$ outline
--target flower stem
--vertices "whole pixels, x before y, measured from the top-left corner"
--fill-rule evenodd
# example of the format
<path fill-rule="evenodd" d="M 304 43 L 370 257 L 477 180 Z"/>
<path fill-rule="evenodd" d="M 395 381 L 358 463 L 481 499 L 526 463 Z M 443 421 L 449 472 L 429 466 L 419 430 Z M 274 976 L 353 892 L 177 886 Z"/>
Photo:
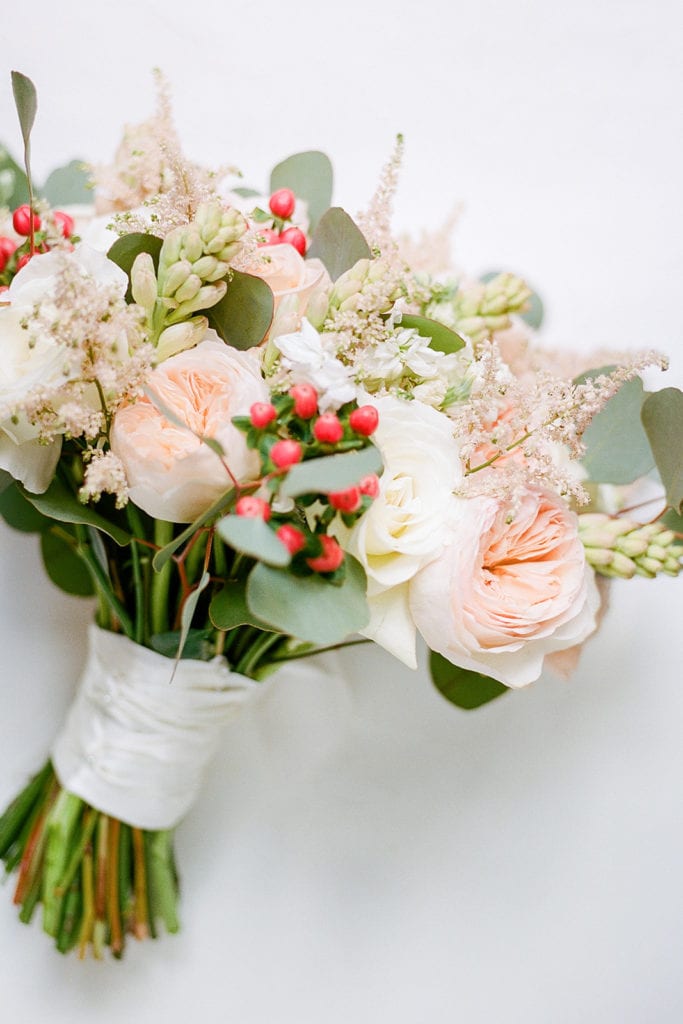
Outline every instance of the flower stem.
<path fill-rule="evenodd" d="M 168 599 L 173 566 L 173 562 L 169 559 L 163 566 L 160 571 L 154 572 L 151 584 L 151 628 L 152 634 L 164 633 L 168 628 Z M 172 541 L 174 528 L 172 523 L 159 520 L 155 520 L 154 529 L 154 541 L 160 550 Z"/>

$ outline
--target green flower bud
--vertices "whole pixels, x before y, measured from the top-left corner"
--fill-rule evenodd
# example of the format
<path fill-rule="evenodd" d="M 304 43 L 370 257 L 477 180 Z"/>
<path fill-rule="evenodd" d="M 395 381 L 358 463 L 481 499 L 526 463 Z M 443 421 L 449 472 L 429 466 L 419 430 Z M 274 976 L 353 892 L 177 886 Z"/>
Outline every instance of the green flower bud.
<path fill-rule="evenodd" d="M 182 248 L 182 254 L 186 260 L 193 263 L 200 259 L 205 251 L 204 244 L 199 231 L 195 224 L 189 224 L 184 229 Z"/>
<path fill-rule="evenodd" d="M 179 260 L 162 273 L 160 266 L 159 287 L 159 292 L 162 297 L 171 297 L 181 288 L 192 274 L 192 268 L 191 263 L 187 260 Z"/>
<path fill-rule="evenodd" d="M 222 299 L 227 289 L 227 283 L 223 281 L 201 287 L 197 293 L 192 299 L 182 302 L 172 314 L 167 317 L 167 324 L 171 325 L 180 322 L 198 311 L 210 308 Z"/>
<path fill-rule="evenodd" d="M 160 335 L 156 349 L 154 361 L 156 365 L 175 354 L 193 347 L 202 341 L 208 327 L 208 320 L 204 317 L 196 317 L 188 321 L 167 327 Z"/>
<path fill-rule="evenodd" d="M 144 309 L 149 317 L 152 313 L 157 297 L 157 281 L 152 256 L 146 253 L 139 253 L 135 260 L 131 269 L 131 288 L 134 301 Z"/>
<path fill-rule="evenodd" d="M 579 515 L 579 536 L 584 546 L 587 561 L 601 574 L 629 578 L 636 574 L 648 578 L 654 578 L 660 571 L 670 575 L 678 575 L 682 567 L 683 545 L 676 543 L 676 534 L 657 522 L 642 525 L 621 517 L 612 517 L 599 513 Z"/>
<path fill-rule="evenodd" d="M 202 283 L 201 278 L 194 274 L 190 274 L 182 285 L 175 291 L 174 298 L 179 304 L 194 299 L 201 289 Z"/>

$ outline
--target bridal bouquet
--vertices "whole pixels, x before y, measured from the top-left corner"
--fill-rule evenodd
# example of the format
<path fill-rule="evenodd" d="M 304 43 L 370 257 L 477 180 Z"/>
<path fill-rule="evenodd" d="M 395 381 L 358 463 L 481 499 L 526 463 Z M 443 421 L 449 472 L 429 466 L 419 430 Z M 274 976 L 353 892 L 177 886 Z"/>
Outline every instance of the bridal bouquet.
<path fill-rule="evenodd" d="M 449 270 L 442 235 L 414 242 L 391 235 L 390 210 L 401 152 L 400 138 L 367 210 L 355 219 L 331 204 L 332 170 L 321 152 L 299 153 L 275 166 L 266 194 L 245 188 L 232 168 L 210 171 L 185 159 L 162 87 L 157 116 L 127 130 L 112 166 L 91 168 L 89 193 L 78 163 L 54 172 L 41 190 L 32 182 L 29 146 L 37 99 L 31 81 L 15 71 L 13 87 L 24 144 L 24 170 L 0 149 L 0 513 L 11 527 L 39 534 L 45 569 L 57 587 L 97 600 L 87 660 L 76 698 L 45 764 L 0 818 L 0 856 L 17 877 L 14 899 L 24 922 L 42 905 L 43 926 L 61 951 L 123 954 L 125 939 L 179 928 L 172 831 L 192 803 L 224 723 L 271 672 L 339 645 L 372 641 L 415 668 L 418 635 L 427 643 L 433 681 L 449 702 L 470 709 L 539 679 L 546 663 L 567 674 L 599 620 L 608 579 L 680 573 L 683 489 L 683 393 L 673 388 L 647 395 L 639 373 L 665 361 L 655 352 L 559 356 L 536 341 L 541 303 L 512 272 L 475 280 Z M 658 503 L 643 520 L 627 508 L 655 487 Z"/>

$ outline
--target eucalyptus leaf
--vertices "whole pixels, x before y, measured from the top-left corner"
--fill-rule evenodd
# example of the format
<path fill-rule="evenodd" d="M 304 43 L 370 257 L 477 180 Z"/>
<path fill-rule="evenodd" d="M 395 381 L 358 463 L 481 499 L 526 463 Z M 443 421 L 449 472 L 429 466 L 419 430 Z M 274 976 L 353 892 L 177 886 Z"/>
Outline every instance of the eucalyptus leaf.
<path fill-rule="evenodd" d="M 435 686 L 446 699 L 462 709 L 472 710 L 489 702 L 509 691 L 505 685 L 485 675 L 456 666 L 436 652 L 430 652 L 430 672 Z"/>
<path fill-rule="evenodd" d="M 222 589 L 213 597 L 209 609 L 209 617 L 214 626 L 221 631 L 227 631 L 242 625 L 248 625 L 263 629 L 267 631 L 273 630 L 250 612 L 246 599 L 246 579 L 228 581 Z"/>
<path fill-rule="evenodd" d="M 178 663 L 183 658 L 183 651 L 189 634 L 192 621 L 199 599 L 210 582 L 210 574 L 205 571 L 202 576 L 197 586 L 189 595 L 185 600 L 182 607 L 180 626 L 181 624 L 180 634 L 178 640 L 178 648 L 175 657 L 175 663 L 171 680 L 173 679 Z"/>
<path fill-rule="evenodd" d="M 230 514 L 222 519 L 215 526 L 221 538 L 237 551 L 273 566 L 285 567 L 292 560 L 288 550 L 262 518 Z"/>
<path fill-rule="evenodd" d="M 357 484 L 364 476 L 374 473 L 380 473 L 382 469 L 382 459 L 379 451 L 373 444 L 359 451 L 354 451 L 312 459 L 296 464 L 290 469 L 280 488 L 280 495 L 293 498 L 303 494 L 316 493 L 326 494 L 345 489 Z"/>
<path fill-rule="evenodd" d="M 234 489 L 230 489 L 218 499 L 203 513 L 156 553 L 152 562 L 154 572 L 160 572 L 180 547 L 191 539 L 196 532 L 212 520 L 226 508 L 233 503 L 235 496 Z"/>
<path fill-rule="evenodd" d="M 7 487 L 0 495 L 0 514 L 10 527 L 23 532 L 32 533 L 43 532 L 51 527 L 53 521 L 42 514 L 33 506 L 26 496 L 21 485 L 11 479 L 11 486 Z"/>
<path fill-rule="evenodd" d="M 151 234 L 141 233 L 131 233 L 118 238 L 112 245 L 107 253 L 108 258 L 118 265 L 129 277 L 135 260 L 140 253 L 147 253 L 153 258 L 155 268 L 158 268 L 160 252 L 163 244 L 161 239 Z"/>
<path fill-rule="evenodd" d="M 250 198 L 260 196 L 261 194 L 259 191 L 249 187 L 242 186 L 232 189 L 232 192 L 239 196 L 243 198 Z"/>
<path fill-rule="evenodd" d="M 213 658 L 214 652 L 210 631 L 205 629 L 189 629 L 186 636 L 184 645 L 180 656 L 182 660 L 198 660 L 207 661 Z M 169 658 L 177 658 L 180 645 L 181 634 L 179 630 L 156 634 L 150 636 L 150 645 L 153 650 L 162 655 Z"/>
<path fill-rule="evenodd" d="M 79 160 L 72 160 L 67 164 L 52 171 L 41 190 L 41 194 L 49 201 L 52 206 L 88 204 L 92 202 L 92 191 L 89 186 L 90 179 L 83 162 Z"/>
<path fill-rule="evenodd" d="M 285 570 L 276 569 L 259 562 L 249 576 L 247 586 L 247 602 L 251 613 L 278 631 L 315 644 L 333 644 L 362 629 L 369 622 L 369 612 L 366 599 L 366 578 L 362 566 L 347 554 L 345 580 L 339 587 L 318 575 L 299 577 Z"/>
<path fill-rule="evenodd" d="M 334 282 L 361 259 L 368 259 L 372 255 L 369 245 L 360 230 L 349 215 L 341 207 L 332 207 L 323 215 L 314 233 L 307 256 L 319 258 L 323 263 Z"/>
<path fill-rule="evenodd" d="M 412 314 L 402 314 L 400 323 L 401 327 L 415 329 L 419 335 L 429 340 L 430 348 L 448 354 L 454 353 L 465 347 L 466 343 L 464 339 L 454 331 L 443 324 L 430 318 Z"/>
<path fill-rule="evenodd" d="M 655 461 L 647 436 L 641 422 L 641 408 L 646 397 L 641 379 L 637 378 L 624 384 L 592 421 L 582 436 L 587 449 L 581 462 L 588 473 L 588 479 L 594 482 L 622 485 L 630 483 L 646 474 L 653 468 Z M 609 366 L 588 372 L 577 380 L 578 384 L 589 377 L 598 376 L 609 371 Z"/>
<path fill-rule="evenodd" d="M 78 555 L 71 544 L 50 530 L 46 530 L 41 537 L 41 552 L 44 565 L 48 576 L 55 585 L 65 592 L 73 595 L 87 597 L 92 596 L 95 592 L 92 578 L 84 562 Z"/>
<path fill-rule="evenodd" d="M 678 534 L 683 538 L 683 513 L 678 513 L 670 508 L 665 513 L 661 518 L 660 522 L 669 529 L 672 530 Z"/>
<path fill-rule="evenodd" d="M 297 197 L 307 201 L 310 230 L 313 232 L 319 220 L 331 204 L 333 184 L 333 172 L 332 165 L 327 155 L 319 151 L 307 151 L 292 155 L 277 165 L 271 173 L 270 188 L 271 193 L 285 187 L 291 189 Z"/>
<path fill-rule="evenodd" d="M 222 299 L 207 311 L 210 325 L 225 342 L 238 349 L 243 350 L 249 349 L 259 344 L 264 340 L 273 318 L 274 298 L 270 287 L 260 278 L 234 270 L 228 284 L 227 291 Z"/>
<path fill-rule="evenodd" d="M 0 194 L 0 205 L 5 205 L 11 209 L 28 202 L 29 196 L 28 185 L 25 172 L 16 162 L 5 147 L 0 143 L 0 174 L 2 178 L 2 184 Z"/>
<path fill-rule="evenodd" d="M 43 494 L 34 494 L 21 489 L 21 494 L 41 513 L 51 519 L 74 524 L 82 524 L 94 527 L 111 537 L 120 547 L 130 543 L 131 537 L 128 532 L 95 511 L 90 506 L 82 504 L 78 498 L 56 477 Z"/>
<path fill-rule="evenodd" d="M 642 422 L 650 442 L 658 470 L 665 488 L 667 503 L 677 512 L 683 512 L 683 392 L 676 388 L 670 387 L 647 396 L 642 408 Z"/>
<path fill-rule="evenodd" d="M 12 71 L 11 76 L 13 93 L 25 148 L 28 150 L 31 131 L 34 123 L 37 110 L 37 96 L 35 87 L 30 78 L 17 71 Z"/>
<path fill-rule="evenodd" d="M 0 469 L 0 495 L 15 483 L 14 479 L 10 473 L 3 469 Z"/>

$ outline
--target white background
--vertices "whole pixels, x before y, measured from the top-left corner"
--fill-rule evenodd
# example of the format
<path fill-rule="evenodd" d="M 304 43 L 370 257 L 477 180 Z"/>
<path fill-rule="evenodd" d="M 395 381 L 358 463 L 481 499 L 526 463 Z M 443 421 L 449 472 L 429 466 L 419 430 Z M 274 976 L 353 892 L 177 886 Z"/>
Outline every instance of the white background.
<path fill-rule="evenodd" d="M 230 1021 L 240 1024 L 499 1022 L 534 1024 L 674 1024 L 683 1018 L 682 779 L 681 580 L 614 586 L 610 616 L 569 684 L 549 677 L 472 715 L 450 707 L 432 689 L 424 672 L 410 673 L 377 650 L 345 658 L 347 679 L 295 680 L 270 685 L 231 729 L 200 801 L 177 833 L 184 890 L 182 935 L 131 947 L 123 964 L 60 959 L 38 928 L 16 923 L 9 885 L 0 894 L 0 986 L 4 1018 L 22 1024 L 50 1021 Z M 0 21 L 0 137 L 19 150 L 8 72 L 16 67 L 34 77 L 40 105 L 33 146 L 37 177 L 72 156 L 109 159 L 124 121 L 142 120 L 154 107 L 150 68 L 159 64 L 172 82 L 177 119 L 188 153 L 207 162 L 236 162 L 250 185 L 265 183 L 271 164 L 302 148 L 323 148 L 337 166 L 336 200 L 353 212 L 369 198 L 397 130 L 406 134 L 407 148 L 396 219 L 400 227 L 436 227 L 458 199 L 467 203 L 456 238 L 456 259 L 471 272 L 503 266 L 525 274 L 544 296 L 549 311 L 546 338 L 568 346 L 660 346 L 673 356 L 669 383 L 683 384 L 681 278 L 683 273 L 682 14 L 677 0 L 442 2 L 253 3 L 35 0 L 4 5 Z M 0 529 L 2 681 L 0 802 L 5 802 L 39 763 L 59 723 L 82 659 L 88 605 L 61 596 L 43 577 L 34 540 Z"/>

